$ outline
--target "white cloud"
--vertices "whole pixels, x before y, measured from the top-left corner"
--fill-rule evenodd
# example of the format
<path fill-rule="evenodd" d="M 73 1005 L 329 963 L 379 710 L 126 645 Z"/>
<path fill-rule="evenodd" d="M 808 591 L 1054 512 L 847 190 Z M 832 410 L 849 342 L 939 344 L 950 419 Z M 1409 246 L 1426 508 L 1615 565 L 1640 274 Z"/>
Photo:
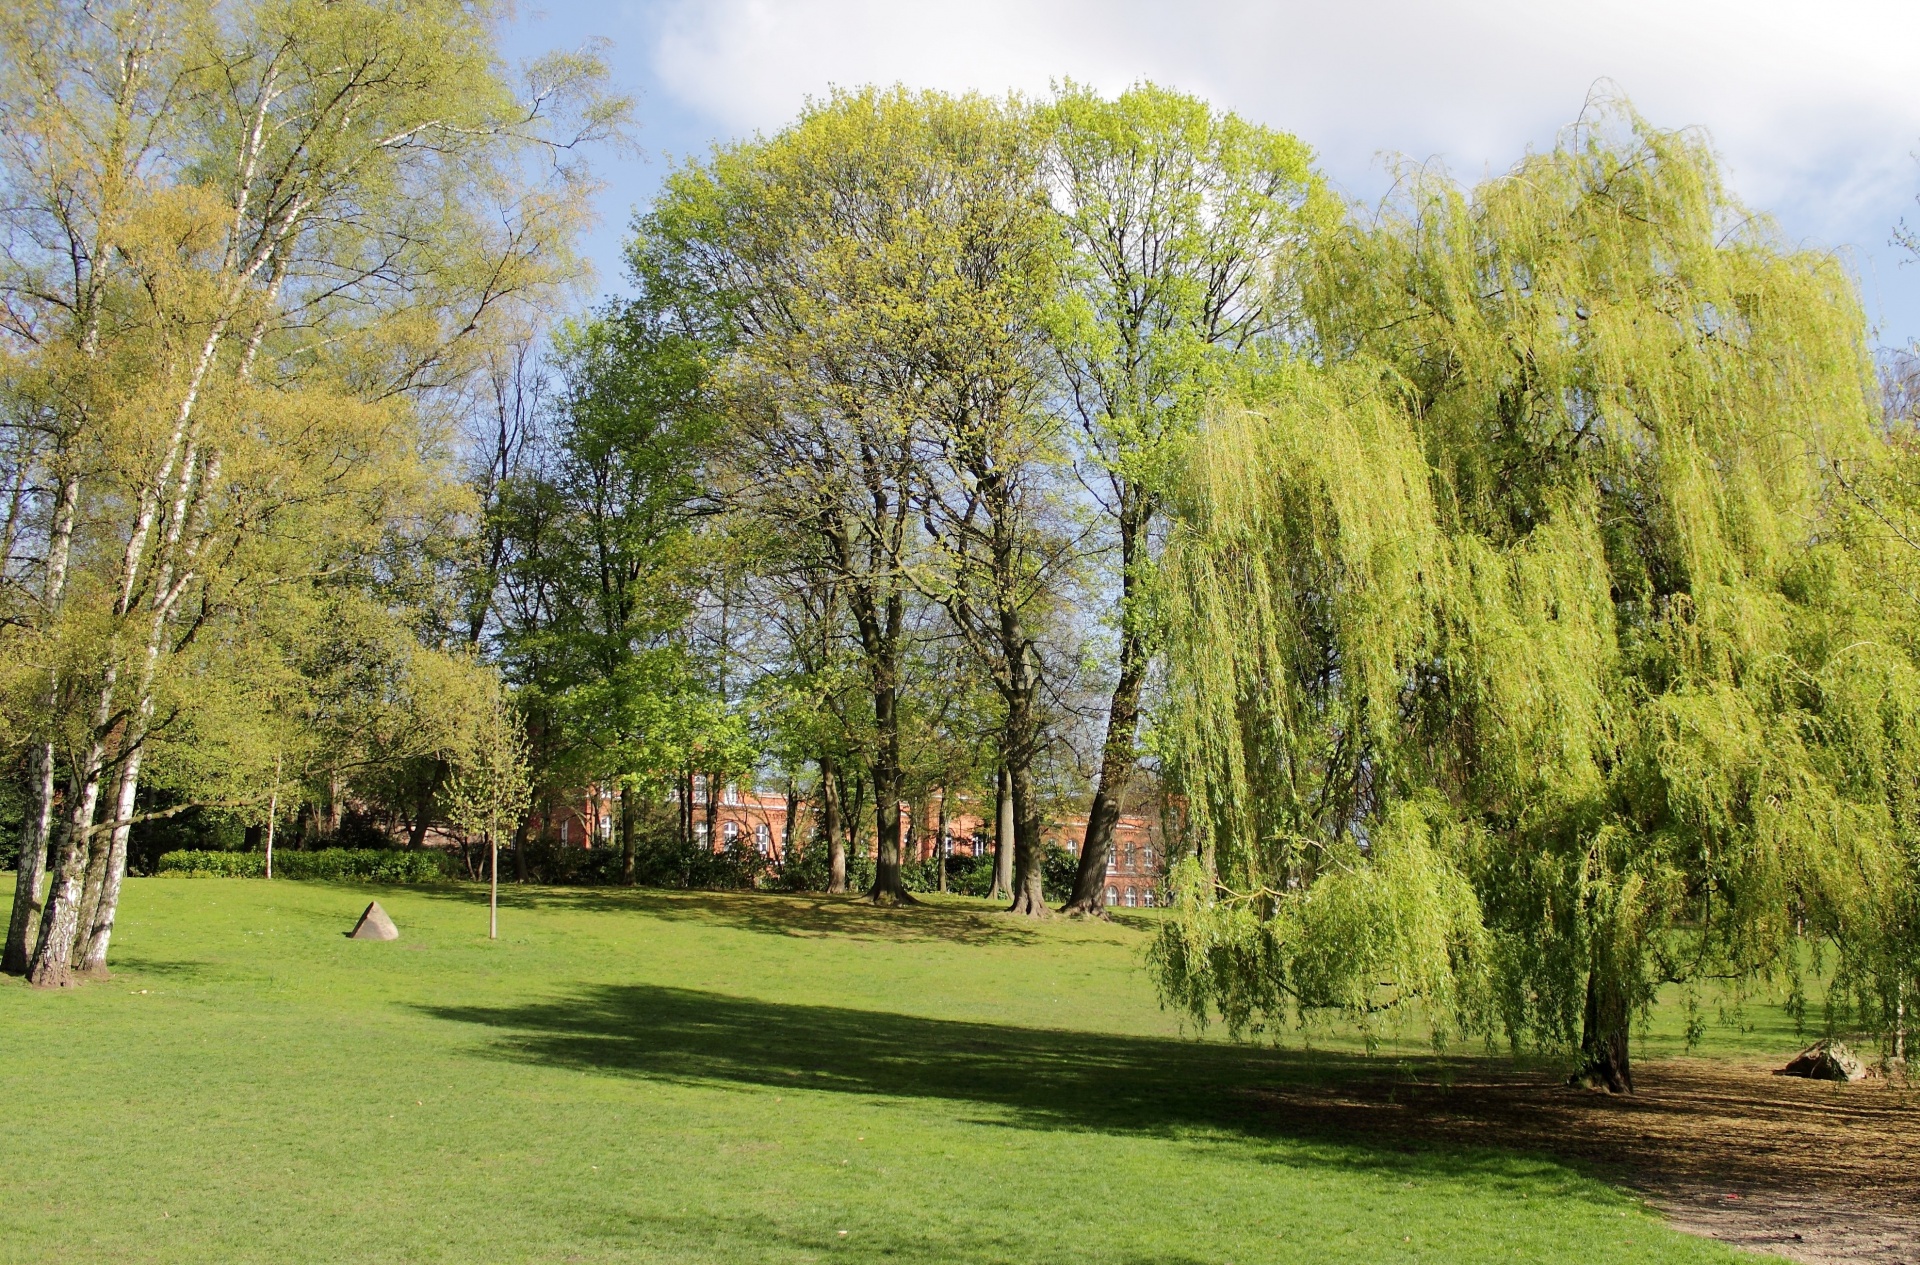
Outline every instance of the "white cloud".
<path fill-rule="evenodd" d="M 830 86 L 898 82 L 920 87 L 1044 93 L 1053 80 L 1069 76 L 1110 92 L 1142 77 L 1197 93 L 1253 119 L 1295 132 L 1315 147 L 1328 174 L 1353 194 L 1372 197 L 1385 189 L 1381 154 L 1440 159 L 1462 178 L 1503 169 L 1576 116 L 1595 81 L 1612 80 L 1656 125 L 1707 127 L 1741 196 L 1808 243 L 1850 247 L 1870 304 L 1892 337 L 1920 335 L 1920 268 L 1898 269 L 1885 240 L 1920 188 L 1920 88 L 1920 2 L 1908 1 L 1558 0 L 1194 0 L 1182 5 L 1126 0 L 642 0 L 603 2 L 554 13 L 567 28 L 603 27 L 647 90 L 642 113 L 672 128 L 652 136 L 684 154 L 714 139 L 777 128 Z"/>
<path fill-rule="evenodd" d="M 962 3 L 911 3 L 900 0 L 684 0 L 659 11 L 651 66 L 660 86 L 684 104 L 736 130 L 776 127 L 829 85 L 900 81 L 918 87 L 1042 90 L 1063 74 L 1112 90 L 1143 76 L 1198 92 L 1259 120 L 1295 131 L 1320 148 L 1331 170 L 1349 183 L 1362 178 L 1379 150 L 1443 157 L 1464 175 L 1501 167 L 1575 115 L 1595 80 L 1611 78 L 1657 123 L 1701 123 L 1711 130 L 1741 187 L 1757 201 L 1795 200 L 1814 179 L 1836 225 L 1852 218 L 1847 203 L 1883 200 L 1889 185 L 1913 180 L 1907 153 L 1920 138 L 1920 92 L 1912 88 L 1920 52 L 1920 4 L 1835 0 L 1820 5 L 1710 2 L 1522 3 L 1502 0 L 1160 4 L 1129 0 L 968 0 Z"/>

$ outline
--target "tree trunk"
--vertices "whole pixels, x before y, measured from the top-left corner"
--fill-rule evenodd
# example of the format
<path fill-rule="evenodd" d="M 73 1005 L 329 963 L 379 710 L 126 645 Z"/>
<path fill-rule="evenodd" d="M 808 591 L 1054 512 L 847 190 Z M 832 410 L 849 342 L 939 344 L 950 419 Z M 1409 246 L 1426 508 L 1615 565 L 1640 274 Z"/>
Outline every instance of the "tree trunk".
<path fill-rule="evenodd" d="M 522 815 L 517 825 L 514 838 L 515 876 L 516 883 L 524 884 L 527 880 L 526 853 L 530 839 L 532 815 L 531 811 Z"/>
<path fill-rule="evenodd" d="M 1044 893 L 1044 862 L 1039 808 L 1033 789 L 1030 768 L 1017 767 L 1010 772 L 1015 836 L 1013 894 L 1009 912 L 1030 917 L 1046 917 L 1049 912 Z"/>
<path fill-rule="evenodd" d="M 793 778 L 789 776 L 786 781 L 785 803 L 786 807 L 779 847 L 780 847 L 779 862 L 783 867 L 791 854 L 791 848 L 800 802 L 798 790 Z"/>
<path fill-rule="evenodd" d="M 1105 916 L 1104 889 L 1116 828 L 1136 765 L 1136 745 L 1140 694 L 1143 682 L 1145 655 L 1135 636 L 1123 635 L 1121 676 L 1110 705 L 1108 730 L 1073 889 L 1061 912 L 1070 914 Z"/>
<path fill-rule="evenodd" d="M 117 914 L 117 906 L 126 869 L 132 819 L 137 797 L 138 780 L 144 745 L 135 747 L 126 755 L 118 781 L 112 822 L 105 852 L 104 871 L 98 896 L 86 920 L 81 925 L 87 936 L 81 968 L 85 973 L 104 977 L 107 972 L 106 961 Z"/>
<path fill-rule="evenodd" d="M 991 899 L 1011 899 L 1014 869 L 1015 837 L 1013 796 L 1011 777 L 1004 765 L 997 771 L 997 789 L 994 834 L 994 863 Z"/>
<path fill-rule="evenodd" d="M 949 821 L 946 789 L 943 785 L 939 791 L 939 799 L 937 831 L 934 843 L 934 849 L 937 866 L 938 891 L 944 895 L 948 890 L 947 862 Z"/>
<path fill-rule="evenodd" d="M 1 967 L 8 974 L 25 975 L 29 968 L 32 949 L 37 941 L 43 907 L 42 885 L 46 875 L 55 797 L 55 745 L 50 741 L 35 744 L 31 761 L 27 815 L 23 824 L 14 896 Z"/>
<path fill-rule="evenodd" d="M 55 872 L 28 978 L 38 987 L 61 987 L 73 985 L 72 953 L 79 926 L 78 917 L 105 752 L 103 741 L 97 736 L 88 752 L 78 794 L 73 795 L 65 823 L 58 865 Z"/>
<path fill-rule="evenodd" d="M 621 853 L 621 881 L 624 886 L 633 886 L 636 879 L 636 837 L 638 806 L 630 787 L 622 787 L 620 791 L 620 817 L 619 822 Z"/>
<path fill-rule="evenodd" d="M 55 741 L 50 736 L 36 742 L 30 764 L 30 773 L 17 869 L 16 885 L 4 951 L 0 953 L 0 969 L 11 974 L 27 974 L 38 938 L 44 905 L 42 893 L 52 836 L 56 760 Z M 41 596 L 45 616 L 50 619 L 62 608 L 77 506 L 78 480 L 68 475 L 61 479 L 48 539 L 45 587 Z M 60 702 L 60 677 L 51 669 L 41 696 L 41 716 L 49 725 Z"/>
<path fill-rule="evenodd" d="M 343 821 L 343 808 L 344 788 L 337 769 L 330 768 L 328 772 L 327 795 L 322 830 L 323 836 L 330 840 L 338 834 Z"/>
<path fill-rule="evenodd" d="M 408 848 L 417 850 L 424 847 L 425 837 L 432 821 L 436 801 L 437 787 L 448 771 L 446 762 L 435 759 L 426 779 L 415 797 L 415 813 L 409 829 Z"/>
<path fill-rule="evenodd" d="M 1629 1047 L 1631 1008 L 1625 990 L 1601 971 L 1590 969 L 1587 986 L 1582 1041 L 1583 1066 L 1574 1079 L 1589 1085 L 1603 1085 L 1612 1093 L 1633 1093 Z"/>
<path fill-rule="evenodd" d="M 903 856 L 900 806 L 901 774 L 897 766 L 875 768 L 873 774 L 876 833 L 876 858 L 874 883 L 867 896 L 876 904 L 912 904 L 917 903 L 904 886 L 901 872 Z"/>
<path fill-rule="evenodd" d="M 1136 610 L 1137 552 L 1141 526 L 1139 512 L 1126 500 L 1119 516 L 1122 588 L 1120 610 L 1122 622 L 1118 678 L 1111 698 L 1102 758 L 1073 887 L 1061 913 L 1106 917 L 1104 890 L 1115 830 L 1137 764 L 1136 749 L 1140 700 L 1149 658 Z"/>
<path fill-rule="evenodd" d="M 848 890 L 848 864 L 847 851 L 839 811 L 839 798 L 836 787 L 834 762 L 829 757 L 822 757 L 819 762 L 821 780 L 822 828 L 829 856 L 829 877 L 828 890 L 830 894 L 841 894 Z"/>
<path fill-rule="evenodd" d="M 720 843 L 719 809 L 722 791 L 718 779 L 712 773 L 708 773 L 705 780 L 706 790 L 706 799 L 705 820 L 707 828 L 707 846 L 709 851 L 717 850 Z"/>

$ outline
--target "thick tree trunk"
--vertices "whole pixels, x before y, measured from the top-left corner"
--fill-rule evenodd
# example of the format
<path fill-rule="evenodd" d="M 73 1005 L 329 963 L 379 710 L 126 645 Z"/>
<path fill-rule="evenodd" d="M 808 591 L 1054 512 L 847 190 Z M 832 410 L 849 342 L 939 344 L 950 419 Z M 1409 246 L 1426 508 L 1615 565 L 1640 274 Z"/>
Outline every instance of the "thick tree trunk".
<path fill-rule="evenodd" d="M 876 768 L 873 773 L 876 832 L 876 859 L 874 883 L 867 896 L 876 904 L 917 904 L 904 885 L 901 874 L 903 855 L 900 806 L 901 774 L 897 766 Z"/>
<path fill-rule="evenodd" d="M 834 763 L 830 758 L 822 757 L 819 762 L 821 780 L 822 830 L 829 855 L 829 875 L 828 890 L 830 894 L 841 894 L 848 890 L 848 866 L 847 851 L 840 816 Z"/>
<path fill-rule="evenodd" d="M 1004 766 L 997 771 L 997 788 L 994 833 L 994 852 L 993 885 L 989 898 L 1010 900 L 1012 896 L 1015 850 L 1014 805 L 1011 776 Z"/>
<path fill-rule="evenodd" d="M 89 750 L 78 793 L 73 796 L 65 822 L 59 857 L 28 979 L 38 987 L 61 987 L 73 985 L 72 954 L 79 927 L 79 916 L 93 822 L 97 806 L 105 744 L 97 739 Z"/>
<path fill-rule="evenodd" d="M 1124 499 L 1119 517 L 1121 553 L 1121 626 L 1119 673 L 1111 699 L 1100 768 L 1072 890 L 1061 913 L 1106 917 L 1104 890 L 1116 826 L 1136 767 L 1136 748 L 1140 700 L 1149 658 L 1136 610 L 1137 554 L 1143 523 L 1131 497 Z"/>
<path fill-rule="evenodd" d="M 1013 896 L 1009 912 L 1030 917 L 1046 917 L 1049 913 L 1044 891 L 1043 848 L 1041 838 L 1041 819 L 1033 788 L 1030 768 L 1016 767 L 1010 774 L 1015 835 Z"/>
<path fill-rule="evenodd" d="M 1587 986 L 1582 1043 L 1582 1068 L 1573 1079 L 1591 1086 L 1603 1086 L 1613 1093 L 1633 1093 L 1629 1046 L 1631 1009 L 1625 990 L 1598 970 L 1590 970 Z"/>
<path fill-rule="evenodd" d="M 619 823 L 621 854 L 621 880 L 623 885 L 632 886 L 636 880 L 636 835 L 638 811 L 636 798 L 629 787 L 623 787 L 620 792 L 620 814 Z"/>
<path fill-rule="evenodd" d="M 1136 740 L 1145 655 L 1137 637 L 1127 633 L 1122 640 L 1122 672 L 1110 705 L 1108 727 L 1099 773 L 1072 891 L 1061 912 L 1070 914 L 1105 916 L 1104 888 L 1118 820 L 1136 765 Z"/>

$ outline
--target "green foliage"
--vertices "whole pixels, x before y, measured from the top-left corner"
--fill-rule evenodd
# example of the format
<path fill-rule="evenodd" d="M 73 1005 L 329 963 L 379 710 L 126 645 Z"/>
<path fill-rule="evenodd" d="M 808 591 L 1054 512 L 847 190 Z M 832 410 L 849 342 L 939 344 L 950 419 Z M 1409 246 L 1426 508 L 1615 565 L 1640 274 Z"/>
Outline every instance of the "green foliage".
<path fill-rule="evenodd" d="M 676 324 L 646 294 L 563 328 L 554 345 L 561 387 L 551 433 L 535 467 L 503 488 L 496 515 L 509 557 L 502 568 L 499 646 L 507 678 L 520 688 L 519 701 L 538 733 L 536 781 L 547 788 L 615 781 L 634 794 L 660 795 L 684 768 L 733 775 L 753 763 L 743 720 L 712 694 L 686 637 L 700 560 L 694 529 L 697 507 L 706 493 L 700 470 L 719 426 L 708 386 L 714 347 Z"/>
<path fill-rule="evenodd" d="M 1904 817 L 1915 774 L 1915 666 L 1858 577 L 1871 561 L 1841 546 L 1831 470 L 1877 460 L 1865 328 L 1851 283 L 1831 257 L 1792 249 L 1726 197 L 1703 139 L 1651 129 L 1626 110 L 1601 110 L 1548 151 L 1467 192 L 1428 172 L 1407 172 L 1399 198 L 1370 223 L 1354 220 L 1321 234 L 1303 276 L 1315 354 L 1272 364 L 1209 422 L 1187 456 L 1162 593 L 1175 634 L 1163 744 L 1184 778 L 1202 858 L 1175 873 L 1178 917 L 1155 957 L 1169 999 L 1239 1027 L 1328 1006 L 1362 1017 L 1418 999 L 1430 1020 L 1551 1048 L 1621 1039 L 1662 981 L 1784 972 L 1799 919 L 1841 943 L 1844 976 L 1884 993 L 1915 964 L 1888 951 L 1915 838 Z"/>
<path fill-rule="evenodd" d="M 274 859 L 275 879 L 376 882 L 409 884 L 442 881 L 453 874 L 448 855 L 436 850 L 407 851 L 388 849 L 329 848 L 312 851 L 276 850 Z M 210 878 L 263 878 L 265 857 L 263 852 L 180 850 L 161 854 L 156 871 L 159 875 Z"/>
<path fill-rule="evenodd" d="M 528 771 L 527 746 L 521 716 L 496 682 L 461 748 L 445 791 L 446 815 L 453 825 L 471 838 L 498 845 L 523 820 L 529 808 L 531 793 Z"/>

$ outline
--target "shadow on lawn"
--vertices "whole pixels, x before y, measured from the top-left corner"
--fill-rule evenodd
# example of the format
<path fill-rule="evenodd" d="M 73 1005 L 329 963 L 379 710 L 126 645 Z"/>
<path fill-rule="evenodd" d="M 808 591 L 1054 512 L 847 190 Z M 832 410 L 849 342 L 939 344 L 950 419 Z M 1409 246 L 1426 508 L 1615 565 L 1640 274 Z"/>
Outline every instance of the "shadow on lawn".
<path fill-rule="evenodd" d="M 1351 1055 L 1289 1052 L 1263 1047 L 999 1026 L 821 1006 L 780 1004 L 657 986 L 601 986 L 563 1000 L 510 1007 L 419 1007 L 436 1018 L 495 1029 L 503 1034 L 493 1050 L 501 1058 L 594 1072 L 698 1084 L 727 1084 L 941 1101 L 987 1109 L 994 1120 L 1017 1128 L 1171 1135 L 1194 1128 L 1337 1144 L 1339 1164 L 1426 1169 L 1443 1159 L 1420 1138 L 1361 1137 L 1318 1115 L 1304 1113 L 1297 1126 L 1276 1118 L 1265 1091 L 1276 1085 L 1323 1087 L 1362 1075 L 1393 1075 L 1392 1065 Z M 1465 1163 L 1489 1176 L 1517 1175 L 1516 1157 L 1445 1147 L 1444 1168 L 1452 1172 Z"/>
<path fill-rule="evenodd" d="M 906 942 L 935 940 L 957 944 L 1018 946 L 1037 942 L 1041 937 L 1020 919 L 1002 915 L 995 905 L 929 902 L 905 908 L 879 908 L 858 897 L 760 892 L 690 891 L 638 888 L 514 886 L 500 888 L 501 907 L 588 913 L 638 913 L 667 920 L 711 923 L 762 934 L 795 937 L 847 937 Z M 467 902 L 475 899 L 475 890 L 459 886 L 424 886 L 408 889 L 414 894 Z"/>

